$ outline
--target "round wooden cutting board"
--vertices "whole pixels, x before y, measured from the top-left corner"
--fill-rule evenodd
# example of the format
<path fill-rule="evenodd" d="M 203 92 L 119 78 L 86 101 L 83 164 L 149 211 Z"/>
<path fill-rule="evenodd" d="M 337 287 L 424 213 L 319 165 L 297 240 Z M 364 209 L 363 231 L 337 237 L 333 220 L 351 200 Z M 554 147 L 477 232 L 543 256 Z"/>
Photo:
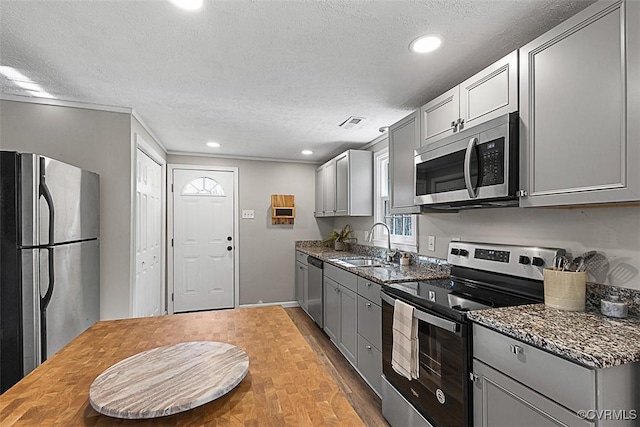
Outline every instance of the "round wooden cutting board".
<path fill-rule="evenodd" d="M 212 401 L 227 393 L 240 383 L 248 372 L 249 362 L 247 354 L 239 348 L 226 343 L 202 341 L 204 342 L 187 342 L 169 346 L 156 348 L 134 355 L 115 364 L 108 368 L 95 379 L 90 388 L 90 404 L 97 411 L 108 416 L 127 419 L 140 419 L 161 417 L 185 411 Z"/>

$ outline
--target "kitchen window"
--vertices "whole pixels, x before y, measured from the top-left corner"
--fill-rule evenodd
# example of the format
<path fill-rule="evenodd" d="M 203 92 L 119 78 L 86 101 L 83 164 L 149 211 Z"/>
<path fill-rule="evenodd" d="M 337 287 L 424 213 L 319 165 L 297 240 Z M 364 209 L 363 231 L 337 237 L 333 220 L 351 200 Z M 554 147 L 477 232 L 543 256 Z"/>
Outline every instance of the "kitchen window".
<path fill-rule="evenodd" d="M 418 252 L 417 231 L 417 216 L 410 214 L 390 214 L 390 198 L 389 159 L 388 148 L 374 153 L 375 175 L 375 222 L 383 222 L 387 224 L 391 231 L 391 247 L 405 251 Z M 381 246 L 386 247 L 387 242 L 386 235 L 386 230 L 382 227 L 377 227 L 374 231 L 374 242 L 376 246 Z"/>

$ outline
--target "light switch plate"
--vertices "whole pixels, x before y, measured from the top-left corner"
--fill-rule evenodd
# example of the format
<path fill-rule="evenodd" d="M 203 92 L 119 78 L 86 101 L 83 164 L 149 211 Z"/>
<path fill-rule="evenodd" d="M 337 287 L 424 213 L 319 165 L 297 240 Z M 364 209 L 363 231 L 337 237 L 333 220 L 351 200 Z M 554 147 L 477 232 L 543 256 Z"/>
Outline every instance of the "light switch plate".
<path fill-rule="evenodd" d="M 242 219 L 254 219 L 255 217 L 255 211 L 253 210 L 242 210 Z"/>
<path fill-rule="evenodd" d="M 428 250 L 431 251 L 435 251 L 435 236 L 428 236 Z"/>

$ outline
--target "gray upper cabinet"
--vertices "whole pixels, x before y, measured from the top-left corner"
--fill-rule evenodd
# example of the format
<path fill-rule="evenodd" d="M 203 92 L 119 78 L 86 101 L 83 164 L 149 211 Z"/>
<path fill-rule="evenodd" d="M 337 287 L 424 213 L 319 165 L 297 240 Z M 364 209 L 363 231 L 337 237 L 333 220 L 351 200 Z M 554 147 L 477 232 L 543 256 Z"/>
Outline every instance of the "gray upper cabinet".
<path fill-rule="evenodd" d="M 320 217 L 324 216 L 324 165 L 316 168 L 315 187 L 315 209 L 314 214 L 316 217 Z"/>
<path fill-rule="evenodd" d="M 491 65 L 450 90 L 424 105 L 420 110 L 421 132 L 420 145 L 425 146 L 467 128 L 487 121 L 502 115 L 518 110 L 518 52 L 515 51 Z"/>
<path fill-rule="evenodd" d="M 518 111 L 518 52 L 515 51 L 468 79 L 459 85 L 460 95 L 460 117 L 463 128 L 468 128 L 514 111 Z M 458 131 L 462 129 L 458 125 Z"/>
<path fill-rule="evenodd" d="M 419 110 L 415 112 L 389 127 L 389 162 L 391 213 L 420 213 L 420 207 L 414 205 L 415 186 L 414 179 L 415 167 L 414 163 L 415 149 L 419 147 L 420 143 L 420 117 Z"/>
<path fill-rule="evenodd" d="M 335 216 L 343 216 L 348 214 L 348 199 L 349 193 L 348 171 L 349 163 L 348 152 L 347 152 L 335 158 L 336 170 L 336 209 Z"/>
<path fill-rule="evenodd" d="M 527 195 L 520 200 L 520 206 L 528 207 L 640 201 L 640 76 L 640 1 L 601 1 L 587 8 L 527 45 L 520 50 L 521 184 Z"/>
<path fill-rule="evenodd" d="M 325 165 L 323 177 L 323 194 L 324 216 L 334 216 L 336 212 L 336 165 L 335 160 L 332 160 Z"/>
<path fill-rule="evenodd" d="M 373 152 L 361 150 L 348 150 L 318 168 L 316 174 L 316 216 L 371 216 L 373 212 Z"/>
<path fill-rule="evenodd" d="M 422 123 L 421 146 L 423 146 L 443 138 L 451 135 L 457 131 L 457 121 L 460 117 L 459 110 L 459 88 L 457 86 L 424 105 L 420 110 Z"/>

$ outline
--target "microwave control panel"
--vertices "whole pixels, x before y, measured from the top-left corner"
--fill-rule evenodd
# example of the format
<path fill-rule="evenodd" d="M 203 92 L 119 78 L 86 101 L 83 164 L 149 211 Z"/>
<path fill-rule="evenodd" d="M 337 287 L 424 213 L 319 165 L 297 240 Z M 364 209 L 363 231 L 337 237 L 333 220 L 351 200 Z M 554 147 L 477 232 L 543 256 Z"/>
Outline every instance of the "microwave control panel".
<path fill-rule="evenodd" d="M 500 138 L 480 145 L 478 146 L 479 150 L 480 162 L 482 173 L 481 182 L 481 186 L 495 185 L 504 183 L 504 138 Z"/>

